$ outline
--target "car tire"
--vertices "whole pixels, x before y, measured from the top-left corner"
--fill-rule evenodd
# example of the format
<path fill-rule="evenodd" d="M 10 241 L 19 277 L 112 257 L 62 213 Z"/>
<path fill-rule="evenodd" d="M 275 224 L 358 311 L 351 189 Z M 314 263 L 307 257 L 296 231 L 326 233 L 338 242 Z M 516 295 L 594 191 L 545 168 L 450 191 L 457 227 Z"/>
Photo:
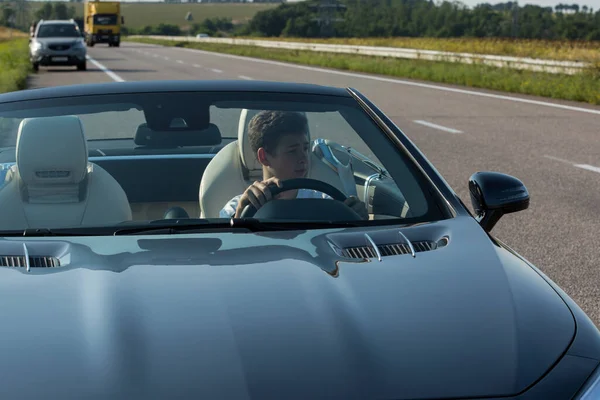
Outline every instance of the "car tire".
<path fill-rule="evenodd" d="M 32 63 L 32 67 L 35 72 L 39 71 L 39 63 Z"/>
<path fill-rule="evenodd" d="M 120 42 L 117 42 L 113 45 L 116 47 L 120 47 Z"/>
<path fill-rule="evenodd" d="M 87 66 L 86 62 L 84 62 L 82 63 L 77 65 L 77 70 L 79 71 L 83 71 L 87 70 Z"/>

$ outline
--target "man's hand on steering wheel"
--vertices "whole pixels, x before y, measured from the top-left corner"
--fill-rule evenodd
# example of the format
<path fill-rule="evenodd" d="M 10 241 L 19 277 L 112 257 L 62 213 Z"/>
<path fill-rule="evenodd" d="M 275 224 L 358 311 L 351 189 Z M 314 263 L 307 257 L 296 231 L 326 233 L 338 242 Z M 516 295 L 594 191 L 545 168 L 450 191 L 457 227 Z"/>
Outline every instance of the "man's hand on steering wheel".
<path fill-rule="evenodd" d="M 281 188 L 284 191 L 298 189 L 305 187 L 327 194 L 334 200 L 340 201 L 357 214 L 354 214 L 363 219 L 369 219 L 369 217 L 365 203 L 361 201 L 355 196 L 346 196 L 334 187 L 326 183 L 317 180 L 300 178 L 284 181 L 283 182 L 276 178 L 271 178 L 261 182 L 255 182 L 243 193 L 238 204 L 234 218 L 252 217 L 259 209 L 275 197 L 271 189 L 275 190 L 276 194 L 281 193 Z"/>
<path fill-rule="evenodd" d="M 263 181 L 256 181 L 248 187 L 241 197 L 235 212 L 235 218 L 240 218 L 241 213 L 248 204 L 252 204 L 257 210 L 262 206 L 272 199 L 272 194 L 268 187 L 274 185 L 281 187 L 281 181 L 277 178 L 273 177 Z"/>

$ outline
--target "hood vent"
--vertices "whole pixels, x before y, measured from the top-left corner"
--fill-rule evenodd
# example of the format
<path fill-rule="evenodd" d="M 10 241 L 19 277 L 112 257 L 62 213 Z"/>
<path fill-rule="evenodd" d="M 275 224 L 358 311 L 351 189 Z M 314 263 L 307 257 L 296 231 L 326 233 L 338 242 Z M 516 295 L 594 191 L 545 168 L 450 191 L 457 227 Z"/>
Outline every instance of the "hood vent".
<path fill-rule="evenodd" d="M 377 258 L 378 256 L 373 246 L 359 246 L 355 247 L 342 248 L 342 256 L 349 258 L 363 259 L 366 258 Z M 377 249 L 382 257 L 412 254 L 410 247 L 406 244 L 402 243 L 393 243 L 391 244 L 377 245 Z M 438 248 L 438 243 L 429 241 L 416 241 L 418 242 L 411 242 L 415 253 L 434 250 Z M 442 245 L 446 245 L 445 241 Z"/>
<path fill-rule="evenodd" d="M 50 268 L 59 267 L 60 263 L 59 259 L 55 257 L 33 256 L 29 256 L 29 261 L 30 267 L 35 268 Z M 25 256 L 0 256 L 0 267 L 26 267 L 26 261 Z"/>

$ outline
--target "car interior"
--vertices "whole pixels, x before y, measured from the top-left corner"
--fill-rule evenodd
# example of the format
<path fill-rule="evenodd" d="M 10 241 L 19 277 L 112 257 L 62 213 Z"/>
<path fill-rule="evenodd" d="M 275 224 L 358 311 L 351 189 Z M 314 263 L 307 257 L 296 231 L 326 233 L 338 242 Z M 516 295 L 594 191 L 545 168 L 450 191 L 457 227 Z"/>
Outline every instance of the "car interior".
<path fill-rule="evenodd" d="M 6 184 L 0 191 L 0 218 L 4 229 L 38 228 L 64 226 L 114 224 L 133 218 L 125 191 L 111 175 L 98 165 L 88 162 L 87 143 L 81 122 L 76 116 L 60 116 L 41 119 L 26 119 L 20 124 L 16 149 L 16 163 L 6 180 Z"/>
<path fill-rule="evenodd" d="M 218 218 L 220 209 L 233 197 L 241 193 L 251 184 L 262 176 L 262 170 L 251 149 L 247 134 L 249 121 L 259 110 L 240 109 L 236 132 L 223 135 L 218 126 L 207 121 L 203 124 L 188 118 L 177 118 L 168 122 L 149 121 L 154 129 L 149 128 L 148 123 L 140 123 L 133 139 L 103 140 L 86 140 L 84 128 L 78 116 L 47 116 L 25 119 L 19 124 L 16 149 L 5 149 L 0 155 L 0 162 L 5 163 L 14 157 L 17 161 L 7 171 L 4 186 L 0 191 L 0 203 L 6 215 L 2 216 L 4 229 L 68 226 L 113 224 L 125 221 L 144 221 L 185 216 L 192 218 Z M 406 217 L 408 212 L 408 206 L 402 194 L 392 179 L 378 174 L 366 164 L 353 162 L 356 192 L 360 200 L 366 202 L 371 219 Z M 308 177 L 326 183 L 343 192 L 344 186 L 337 172 L 312 152 L 311 166 Z M 336 154 L 340 159 L 349 158 L 348 154 Z M 320 133 L 310 132 L 311 140 Z M 185 211 L 172 214 L 174 208 Z"/>

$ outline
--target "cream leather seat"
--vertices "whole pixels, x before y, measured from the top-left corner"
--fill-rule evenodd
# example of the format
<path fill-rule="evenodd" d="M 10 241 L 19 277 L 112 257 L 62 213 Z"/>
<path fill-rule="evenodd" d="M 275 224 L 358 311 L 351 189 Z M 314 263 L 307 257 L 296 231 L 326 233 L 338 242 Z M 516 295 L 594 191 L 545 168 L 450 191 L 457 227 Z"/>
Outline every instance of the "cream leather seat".
<path fill-rule="evenodd" d="M 0 191 L 0 229 L 53 228 L 114 224 L 131 219 L 132 214 L 126 194 L 116 180 L 102 168 L 92 163 L 88 163 L 88 149 L 81 121 L 75 116 L 60 116 L 28 119 L 24 119 L 19 126 L 16 149 L 16 163 L 8 173 L 6 184 Z"/>
<path fill-rule="evenodd" d="M 262 180 L 262 166 L 258 161 L 251 147 L 247 133 L 248 124 L 253 116 L 261 111 L 242 109 L 240 116 L 237 141 L 230 143 L 217 153 L 208 165 L 204 172 L 199 189 L 199 198 L 201 214 L 201 218 L 218 218 L 220 211 L 229 200 L 245 191 L 254 181 Z M 311 167 L 307 177 L 328 183 L 345 193 L 341 182 L 337 174 L 311 153 Z"/>

